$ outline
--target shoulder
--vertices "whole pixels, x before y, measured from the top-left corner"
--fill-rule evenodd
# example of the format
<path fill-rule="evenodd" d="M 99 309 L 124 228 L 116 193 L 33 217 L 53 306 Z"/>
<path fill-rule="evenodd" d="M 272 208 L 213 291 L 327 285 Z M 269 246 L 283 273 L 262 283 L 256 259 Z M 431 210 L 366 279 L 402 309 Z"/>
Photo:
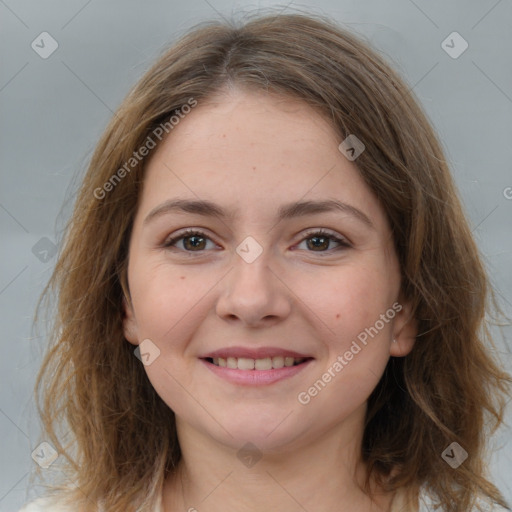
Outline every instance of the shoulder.
<path fill-rule="evenodd" d="M 34 500 L 24 505 L 18 512 L 75 512 L 73 505 L 69 505 L 69 501 L 65 502 L 61 496 L 45 496 Z M 154 512 L 162 512 L 161 496 L 159 494 Z M 100 506 L 100 510 L 104 509 Z"/>
<path fill-rule="evenodd" d="M 433 499 L 431 494 L 427 490 L 425 486 L 421 486 L 419 490 L 401 488 L 397 492 L 393 500 L 391 512 L 431 512 L 435 510 L 439 512 L 445 512 L 445 507 L 436 507 L 436 500 Z M 498 504 L 494 504 L 482 497 L 478 497 L 475 505 L 470 512 L 510 512 L 509 509 L 504 508 Z"/>
<path fill-rule="evenodd" d="M 73 512 L 71 508 L 63 503 L 63 501 L 53 496 L 46 497 L 42 497 L 34 500 L 24 505 L 18 512 Z"/>
<path fill-rule="evenodd" d="M 481 497 L 477 497 L 475 506 L 469 512 L 509 512 L 509 509 L 504 508 L 499 505 Z M 429 512 L 434 509 L 432 507 L 433 501 L 429 494 L 424 490 L 420 493 L 419 500 L 419 512 Z"/>

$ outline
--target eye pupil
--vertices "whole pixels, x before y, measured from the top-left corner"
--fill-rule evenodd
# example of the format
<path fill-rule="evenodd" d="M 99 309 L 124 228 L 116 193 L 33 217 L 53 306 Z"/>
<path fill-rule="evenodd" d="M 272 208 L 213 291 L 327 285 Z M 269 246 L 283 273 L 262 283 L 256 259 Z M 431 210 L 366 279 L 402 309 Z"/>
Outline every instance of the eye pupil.
<path fill-rule="evenodd" d="M 189 241 L 193 239 L 200 239 L 204 244 L 204 237 L 196 235 L 189 235 L 191 236 L 184 237 L 184 242 L 186 247 L 187 245 L 187 241 Z M 201 243 L 202 242 L 192 242 L 191 247 L 197 249 Z"/>
<path fill-rule="evenodd" d="M 309 241 L 310 240 L 322 240 L 323 242 L 323 247 L 322 247 L 322 243 L 319 245 L 315 243 L 313 245 L 314 248 L 325 248 L 325 243 L 327 240 L 327 247 L 329 242 L 329 241 L 328 237 L 322 236 L 313 236 L 315 237 L 310 237 Z"/>

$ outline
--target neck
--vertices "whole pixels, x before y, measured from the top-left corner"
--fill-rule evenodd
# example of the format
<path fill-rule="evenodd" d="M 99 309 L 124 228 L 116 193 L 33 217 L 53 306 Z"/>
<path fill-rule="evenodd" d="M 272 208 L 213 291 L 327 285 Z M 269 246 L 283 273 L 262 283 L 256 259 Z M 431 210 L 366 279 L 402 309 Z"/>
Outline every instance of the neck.
<path fill-rule="evenodd" d="M 342 426 L 337 426 L 308 442 L 297 440 L 286 447 L 257 453 L 258 457 L 239 460 L 241 455 L 238 449 L 214 442 L 211 438 L 186 425 L 177 422 L 182 457 L 176 471 L 166 479 L 163 492 L 163 512 L 179 510 L 194 512 L 204 510 L 215 512 L 234 510 L 238 512 L 266 512 L 273 509 L 281 512 L 348 510 L 352 512 L 378 512 L 389 511 L 393 496 L 372 485 L 372 499 L 363 489 L 367 469 L 361 458 L 363 409 L 346 420 Z"/>

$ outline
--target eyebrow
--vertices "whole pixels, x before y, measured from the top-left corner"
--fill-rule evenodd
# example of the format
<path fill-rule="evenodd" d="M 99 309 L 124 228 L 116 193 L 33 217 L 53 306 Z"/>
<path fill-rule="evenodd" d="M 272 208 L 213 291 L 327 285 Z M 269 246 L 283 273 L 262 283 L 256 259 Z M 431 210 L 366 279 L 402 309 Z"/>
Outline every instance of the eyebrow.
<path fill-rule="evenodd" d="M 309 215 L 337 211 L 350 215 L 365 224 L 370 228 L 375 229 L 373 224 L 367 215 L 355 207 L 337 200 L 331 199 L 325 200 L 295 202 L 283 205 L 278 209 L 277 220 L 284 220 Z M 205 200 L 172 199 L 164 202 L 153 209 L 145 218 L 143 224 L 146 225 L 152 220 L 163 215 L 174 212 L 179 213 L 189 213 L 203 216 L 216 217 L 232 221 L 236 217 L 238 212 L 229 212 L 220 206 L 210 201 Z"/>

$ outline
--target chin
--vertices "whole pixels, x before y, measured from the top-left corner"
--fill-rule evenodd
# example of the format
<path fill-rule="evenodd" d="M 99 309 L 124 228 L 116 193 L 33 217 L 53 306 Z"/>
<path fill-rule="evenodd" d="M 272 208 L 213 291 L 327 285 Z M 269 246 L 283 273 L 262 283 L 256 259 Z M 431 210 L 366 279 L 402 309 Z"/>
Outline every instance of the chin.
<path fill-rule="evenodd" d="M 304 432 L 298 431 L 296 421 L 282 420 L 287 415 L 283 415 L 278 421 L 269 422 L 261 419 L 248 418 L 244 421 L 239 420 L 235 422 L 231 421 L 223 424 L 226 430 L 220 427 L 214 432 L 210 432 L 210 435 L 215 438 L 221 443 L 230 447 L 237 451 L 241 449 L 249 443 L 255 446 L 257 450 L 267 453 L 280 453 L 290 448 Z"/>

